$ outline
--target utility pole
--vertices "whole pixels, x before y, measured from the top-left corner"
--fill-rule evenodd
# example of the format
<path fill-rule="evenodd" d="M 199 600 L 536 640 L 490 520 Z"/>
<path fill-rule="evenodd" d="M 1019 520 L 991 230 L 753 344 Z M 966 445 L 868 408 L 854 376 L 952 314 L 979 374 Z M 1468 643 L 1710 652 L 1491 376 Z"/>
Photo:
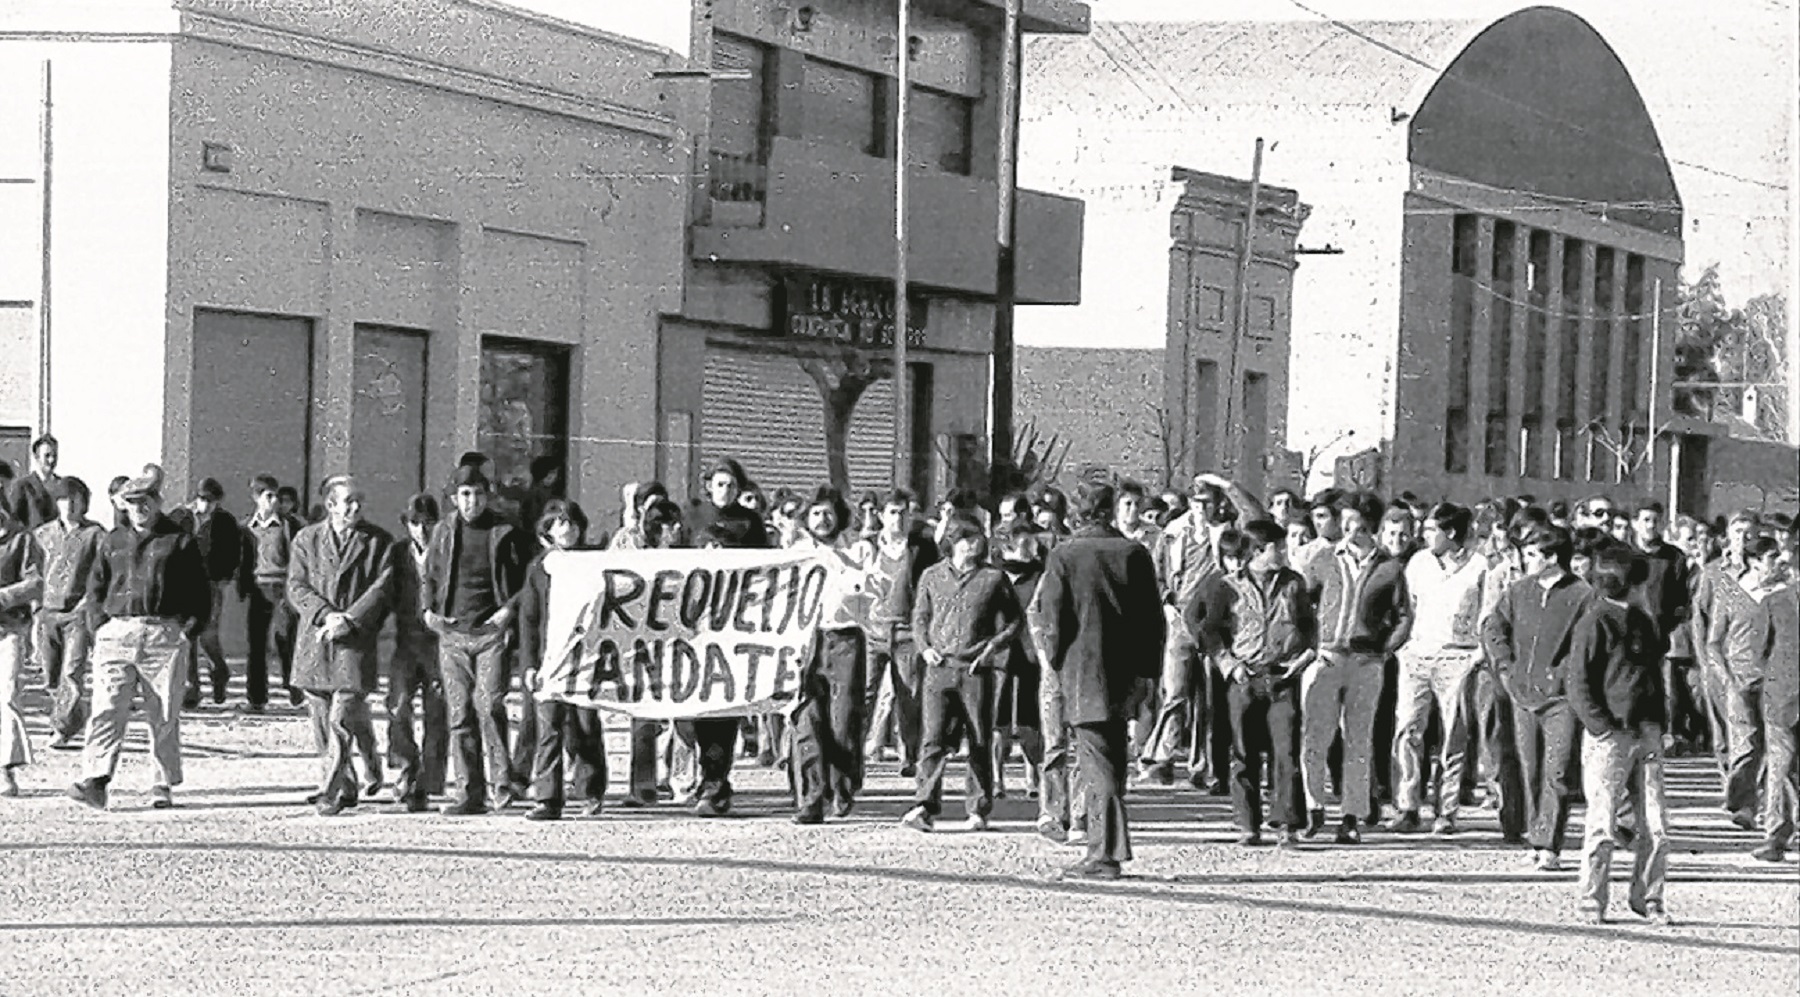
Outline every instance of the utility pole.
<path fill-rule="evenodd" d="M 41 254 L 40 289 L 38 307 L 39 333 L 39 413 L 37 434 L 48 434 L 52 427 L 52 217 L 53 135 L 52 67 L 50 59 L 44 59 L 42 74 L 41 151 L 42 160 L 41 194 Z"/>
<path fill-rule="evenodd" d="M 898 0 L 896 49 L 897 65 L 897 93 L 894 155 L 895 167 L 895 246 L 893 361 L 894 449 L 893 483 L 895 488 L 910 488 L 911 454 L 908 378 L 908 338 L 910 322 L 908 297 L 907 150 L 907 125 L 910 102 L 910 0 Z"/>
<path fill-rule="evenodd" d="M 1235 283 L 1235 320 L 1233 328 L 1226 385 L 1225 431 L 1226 443 L 1224 450 L 1225 477 L 1236 478 L 1242 456 L 1243 434 L 1240 424 L 1242 417 L 1238 405 L 1243 389 L 1241 384 L 1242 355 L 1249 317 L 1249 281 L 1254 255 L 1255 232 L 1259 208 L 1264 139 L 1258 136 L 1255 146 L 1248 204 Z"/>
<path fill-rule="evenodd" d="M 1013 451 L 1016 277 L 1016 251 L 1017 169 L 1021 83 L 1022 19 L 1020 15 L 1021 0 L 1006 0 L 1002 51 L 1000 129 L 997 177 L 998 191 L 995 312 L 989 458 L 991 494 L 997 497 L 1006 489 L 1004 477 L 1009 470 Z"/>

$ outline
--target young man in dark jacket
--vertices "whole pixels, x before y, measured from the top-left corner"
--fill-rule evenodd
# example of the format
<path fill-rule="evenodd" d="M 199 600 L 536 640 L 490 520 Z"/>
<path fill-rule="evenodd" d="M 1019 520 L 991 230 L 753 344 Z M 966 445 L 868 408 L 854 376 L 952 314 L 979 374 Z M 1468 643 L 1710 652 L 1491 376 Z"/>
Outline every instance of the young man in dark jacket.
<path fill-rule="evenodd" d="M 1483 624 L 1483 645 L 1513 706 L 1516 744 L 1523 773 L 1526 824 L 1538 871 L 1558 871 L 1569 811 L 1569 779 L 1574 763 L 1580 724 L 1568 699 L 1565 678 L 1572 634 L 1592 595 L 1592 590 L 1567 569 L 1574 549 L 1568 530 L 1554 526 L 1534 527 L 1520 543 L 1525 575 L 1507 589 Z"/>
<path fill-rule="evenodd" d="M 535 700 L 546 656 L 560 651 L 546 646 L 549 611 L 550 577 L 544 560 L 553 552 L 582 549 L 589 522 L 579 504 L 553 498 L 539 509 L 538 536 L 547 549 L 530 566 L 520 603 L 518 622 L 519 657 L 528 708 L 536 707 L 538 735 L 532 772 L 534 808 L 525 815 L 532 821 L 560 820 L 565 807 L 564 754 L 575 758 L 574 780 L 582 793 L 585 816 L 600 815 L 608 774 L 600 711 L 552 699 Z"/>
<path fill-rule="evenodd" d="M 1629 907 L 1642 918 L 1667 923 L 1663 900 L 1669 846 L 1665 805 L 1663 732 L 1666 722 L 1662 661 L 1666 643 L 1658 624 L 1641 607 L 1627 603 L 1636 557 L 1621 545 L 1597 552 L 1589 576 L 1596 594 L 1572 629 L 1566 676 L 1571 705 L 1587 734 L 1582 751 L 1583 782 L 1587 804 L 1581 882 L 1582 910 L 1597 922 L 1605 921 L 1612 856 L 1619 829 L 1618 812 L 1629 794 L 1638 831 Z"/>
<path fill-rule="evenodd" d="M 192 708 L 198 705 L 200 694 L 200 658 L 204 655 L 208 661 L 214 704 L 225 702 L 230 676 L 219 633 L 226 588 L 236 577 L 243 551 L 239 525 L 235 517 L 221 506 L 226 492 L 216 479 L 208 477 L 201 480 L 188 507 L 176 510 L 170 517 L 195 536 L 208 577 L 211 605 L 207 626 L 199 635 L 191 652 L 188 665 L 188 684 L 184 706 Z"/>
<path fill-rule="evenodd" d="M 911 624 L 926 670 L 923 685 L 923 749 L 913 806 L 902 818 L 903 825 L 929 832 L 941 808 L 942 779 L 959 727 L 968 740 L 968 764 L 975 795 L 965 801 L 969 830 L 987 830 L 994 789 L 991 716 L 997 671 L 1003 668 L 1022 623 L 1022 614 L 1007 575 L 987 565 L 986 536 L 980 524 L 960 518 L 948 526 L 943 537 L 950 550 L 950 560 L 928 568 L 921 579 Z"/>
<path fill-rule="evenodd" d="M 386 692 L 388 763 L 394 771 L 394 789 L 399 813 L 424 813 L 428 808 L 428 797 L 443 794 L 449 739 L 442 675 L 438 663 L 438 638 L 424 624 L 421 598 L 431 537 L 439 521 L 439 504 L 430 493 L 413 494 L 400 521 L 404 532 L 395 546 L 394 650 L 388 664 L 388 683 Z M 414 697 L 419 700 L 419 729 L 414 733 Z"/>
<path fill-rule="evenodd" d="M 238 575 L 238 592 L 247 602 L 248 660 L 246 678 L 246 695 L 250 712 L 261 713 L 268 702 L 268 644 L 273 634 L 280 663 L 282 685 L 295 705 L 303 702 L 303 693 L 291 684 L 297 620 L 287 600 L 285 589 L 293 541 L 304 524 L 279 512 L 279 483 L 270 475 L 257 475 L 250 484 L 255 510 L 241 526 L 243 549 Z"/>
<path fill-rule="evenodd" d="M 1231 764 L 1233 813 L 1240 831 L 1239 845 L 1260 845 L 1263 822 L 1262 755 L 1269 754 L 1271 771 L 1271 817 L 1282 830 L 1282 844 L 1294 844 L 1305 819 L 1301 779 L 1298 677 L 1315 658 L 1316 627 L 1303 579 L 1285 565 L 1285 531 L 1270 520 L 1256 520 L 1239 530 L 1227 530 L 1218 540 L 1218 551 L 1226 571 L 1224 599 L 1210 603 L 1198 601 L 1194 605 L 1214 608 L 1213 620 L 1190 619 L 1190 632 L 1217 636 L 1216 661 L 1228 684 L 1227 698 L 1233 736 Z"/>
<path fill-rule="evenodd" d="M 1376 542 L 1373 532 L 1386 510 L 1380 498 L 1366 492 L 1343 495 L 1337 503 L 1343 536 L 1327 557 L 1315 557 L 1303 574 L 1314 597 L 1319 630 L 1319 654 L 1301 678 L 1303 780 L 1309 809 L 1308 838 L 1324 828 L 1329 750 L 1341 730 L 1343 738 L 1342 820 L 1335 838 L 1339 844 L 1357 844 L 1373 809 L 1372 779 L 1375 714 L 1381 697 L 1386 659 L 1409 638 L 1413 611 L 1402 562 Z"/>
<path fill-rule="evenodd" d="M 1048 672 L 1055 673 L 1063 699 L 1065 718 L 1074 730 L 1088 823 L 1086 860 L 1063 871 L 1067 879 L 1118 880 L 1122 863 L 1132 858 L 1124 800 L 1128 760 L 1126 721 L 1136 687 L 1161 675 L 1166 622 L 1150 552 L 1112 529 L 1115 495 L 1110 485 L 1087 482 L 1078 491 L 1075 512 L 1081 527 L 1048 555 L 1033 614 Z"/>
<path fill-rule="evenodd" d="M 427 555 L 421 595 L 424 624 L 439 637 L 439 663 L 445 691 L 455 780 L 454 800 L 443 811 L 451 816 L 487 813 L 490 783 L 501 810 L 525 798 L 525 776 L 514 769 L 509 748 L 506 698 L 511 680 L 506 665 L 507 640 L 512 636 L 518 598 L 533 551 L 532 541 L 488 507 L 491 486 L 479 469 L 462 466 L 453 477 L 455 512 L 436 527 Z"/>

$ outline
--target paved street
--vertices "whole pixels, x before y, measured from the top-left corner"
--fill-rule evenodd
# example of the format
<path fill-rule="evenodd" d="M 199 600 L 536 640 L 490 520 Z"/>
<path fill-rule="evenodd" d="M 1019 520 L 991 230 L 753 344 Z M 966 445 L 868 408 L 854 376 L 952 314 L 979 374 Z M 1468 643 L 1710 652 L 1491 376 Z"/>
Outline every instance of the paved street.
<path fill-rule="evenodd" d="M 920 835 L 896 826 L 907 788 L 891 763 L 877 766 L 865 804 L 845 823 L 805 829 L 788 824 L 775 773 L 742 763 L 738 814 L 704 822 L 673 806 L 539 826 L 517 816 L 457 819 L 365 813 L 325 819 L 301 804 L 316 770 L 297 710 L 251 718 L 208 704 L 185 725 L 189 768 L 176 811 L 151 812 L 142 728 L 135 728 L 108 814 L 94 814 L 63 798 L 77 755 L 43 750 L 23 778 L 27 798 L 0 806 L 0 929 L 10 950 L 0 994 L 483 993 L 793 993 L 1207 993 L 1793 993 L 1800 980 L 1800 880 L 1793 862 L 1770 868 L 1748 858 L 1752 837 L 1730 829 L 1711 802 L 1705 765 L 1683 760 L 1674 779 L 1676 848 L 1668 900 L 1678 926 L 1652 930 L 1620 909 L 1618 924 L 1587 926 L 1574 914 L 1575 874 L 1535 875 L 1522 851 L 1502 848 L 1486 813 L 1457 843 L 1371 834 L 1365 847 L 1246 851 L 1231 844 L 1227 802 L 1161 786 L 1137 791 L 1131 803 L 1139 858 L 1119 885 L 1062 885 L 1047 877 L 1075 855 L 1031 834 L 1032 805 L 1016 795 L 1000 804 L 993 833 Z M 44 746 L 41 699 L 31 698 L 35 744 Z"/>

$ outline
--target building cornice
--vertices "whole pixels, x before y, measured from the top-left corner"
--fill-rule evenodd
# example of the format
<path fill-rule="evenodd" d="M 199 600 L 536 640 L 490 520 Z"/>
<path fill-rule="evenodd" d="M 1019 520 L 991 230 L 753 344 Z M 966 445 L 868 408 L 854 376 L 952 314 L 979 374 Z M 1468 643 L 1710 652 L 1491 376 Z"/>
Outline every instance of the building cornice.
<path fill-rule="evenodd" d="M 1684 261 L 1684 244 L 1680 239 L 1609 219 L 1593 205 L 1548 198 L 1527 191 L 1500 189 L 1415 165 L 1411 167 L 1410 192 L 1446 204 L 1532 228 L 1552 231 L 1602 245 L 1678 264 Z"/>
<path fill-rule="evenodd" d="M 213 13 L 190 10 L 183 12 L 181 36 L 247 51 L 260 52 L 478 98 L 668 140 L 676 134 L 676 124 L 672 117 L 619 103 L 598 100 L 564 91 L 441 63 L 372 46 L 354 44 Z M 648 45 L 645 52 L 660 53 L 666 51 Z"/>

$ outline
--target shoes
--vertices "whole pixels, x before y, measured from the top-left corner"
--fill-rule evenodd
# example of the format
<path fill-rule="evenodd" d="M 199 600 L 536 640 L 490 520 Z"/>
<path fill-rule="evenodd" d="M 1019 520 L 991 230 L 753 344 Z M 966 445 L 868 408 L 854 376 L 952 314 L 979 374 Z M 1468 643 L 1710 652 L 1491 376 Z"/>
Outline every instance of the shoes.
<path fill-rule="evenodd" d="M 383 785 L 383 780 L 379 777 L 372 776 L 364 785 L 362 794 L 365 799 L 375 799 L 379 794 Z"/>
<path fill-rule="evenodd" d="M 301 690 L 290 686 L 287 689 L 291 705 L 296 706 L 304 705 L 304 695 Z"/>
<path fill-rule="evenodd" d="M 1140 767 L 1140 778 L 1144 781 L 1166 786 L 1174 783 L 1173 763 L 1164 762 L 1145 764 Z"/>
<path fill-rule="evenodd" d="M 382 811 L 383 813 L 398 814 L 414 814 L 426 812 L 429 808 L 426 798 L 422 795 L 409 795 Z"/>
<path fill-rule="evenodd" d="M 1116 882 L 1122 877 L 1122 871 L 1119 863 L 1104 861 L 1086 861 L 1068 867 L 1062 870 L 1057 878 L 1066 881 L 1101 882 Z"/>
<path fill-rule="evenodd" d="M 1634 900 L 1630 902 L 1630 910 L 1649 924 L 1660 927 L 1669 927 L 1675 924 L 1660 902 L 1646 902 Z"/>
<path fill-rule="evenodd" d="M 820 811 L 811 809 L 802 809 L 794 814 L 791 819 L 792 824 L 804 826 L 820 825 L 825 822 L 824 814 Z"/>
<path fill-rule="evenodd" d="M 73 784 L 67 792 L 68 797 L 96 810 L 103 811 L 107 808 L 108 794 L 106 785 L 94 779 L 86 779 Z"/>
<path fill-rule="evenodd" d="M 0 798 L 16 798 L 20 796 L 20 789 L 12 766 L 0 768 Z"/>
<path fill-rule="evenodd" d="M 1766 842 L 1751 852 L 1752 857 L 1760 861 L 1772 863 L 1779 863 L 1785 860 L 1786 850 L 1782 845 L 1772 842 Z"/>
<path fill-rule="evenodd" d="M 916 778 L 917 774 L 917 765 L 911 762 L 907 762 L 901 766 L 898 773 L 901 778 Z"/>
<path fill-rule="evenodd" d="M 1458 834 L 1458 827 L 1454 818 L 1449 816 L 1439 816 L 1435 821 L 1432 828 L 1432 835 L 1439 837 L 1450 837 Z"/>
<path fill-rule="evenodd" d="M 1412 834 L 1417 833 L 1423 829 L 1423 824 L 1417 811 L 1405 811 L 1397 816 L 1388 829 L 1393 833 L 1400 834 Z"/>
<path fill-rule="evenodd" d="M 963 830 L 976 833 L 988 831 L 990 826 L 987 816 L 977 814 L 972 814 L 967 817 L 963 823 Z"/>
<path fill-rule="evenodd" d="M 603 800 L 599 799 L 594 799 L 586 802 L 583 807 L 582 815 L 589 818 L 598 817 L 603 813 L 604 805 Z"/>
<path fill-rule="evenodd" d="M 527 812 L 525 816 L 527 820 L 536 821 L 553 821 L 560 820 L 562 816 L 562 807 L 545 802 L 539 802 Z"/>
<path fill-rule="evenodd" d="M 759 751 L 756 757 L 756 761 L 759 766 L 763 768 L 770 768 L 775 765 L 776 757 L 772 748 L 766 748 Z"/>
<path fill-rule="evenodd" d="M 169 809 L 174 806 L 171 788 L 167 786 L 157 785 L 151 788 L 151 808 L 160 810 Z"/>
<path fill-rule="evenodd" d="M 900 820 L 901 825 L 920 832 L 929 833 L 934 829 L 934 820 L 927 812 L 923 806 L 915 806 L 907 811 Z"/>
<path fill-rule="evenodd" d="M 341 814 L 346 810 L 357 806 L 358 802 L 355 798 L 347 799 L 342 798 L 332 801 L 321 801 L 317 806 L 317 813 L 322 816 L 336 816 Z"/>
<path fill-rule="evenodd" d="M 1504 833 L 1502 837 L 1502 842 L 1507 845 L 1520 846 L 1527 844 L 1527 838 L 1521 833 L 1514 832 L 1512 833 Z"/>
<path fill-rule="evenodd" d="M 698 800 L 694 806 L 694 814 L 701 817 L 717 817 L 727 815 L 731 809 L 732 795 L 729 792 Z"/>
<path fill-rule="evenodd" d="M 656 801 L 653 797 L 649 798 L 636 794 L 629 794 L 620 799 L 619 806 L 629 809 L 641 809 L 653 806 Z"/>
<path fill-rule="evenodd" d="M 51 750 L 62 751 L 76 751 L 81 750 L 81 745 L 75 743 L 72 735 L 59 735 L 47 745 Z"/>
<path fill-rule="evenodd" d="M 1264 843 L 1260 830 L 1254 830 L 1243 831 L 1236 840 L 1237 845 L 1247 847 L 1255 847 L 1260 846 Z"/>
<path fill-rule="evenodd" d="M 1041 795 L 1040 789 L 1036 787 L 1027 788 L 1026 798 L 1031 801 L 1039 800 Z"/>
<path fill-rule="evenodd" d="M 1616 828 L 1614 839 L 1615 846 L 1620 849 L 1633 849 L 1637 839 L 1637 833 L 1635 829 L 1629 826 L 1621 825 Z"/>
<path fill-rule="evenodd" d="M 1223 779 L 1213 779 L 1207 789 L 1208 795 L 1214 797 L 1224 797 L 1229 795 L 1229 787 L 1227 782 Z"/>
<path fill-rule="evenodd" d="M 1307 824 L 1302 833 L 1302 837 L 1310 840 L 1318 836 L 1324 829 L 1326 821 L 1324 809 L 1309 810 Z"/>
<path fill-rule="evenodd" d="M 1605 925 L 1607 921 L 1605 910 L 1601 907 L 1584 904 L 1580 909 L 1581 918 L 1588 923 L 1596 925 Z"/>
<path fill-rule="evenodd" d="M 1059 821 L 1053 818 L 1045 818 L 1037 822 L 1036 828 L 1038 835 L 1054 843 L 1060 844 L 1066 842 L 1069 834 L 1068 829 Z"/>
<path fill-rule="evenodd" d="M 1558 853 L 1543 849 L 1539 849 L 1535 851 L 1534 862 L 1534 868 L 1539 872 L 1552 873 L 1561 871 L 1560 857 Z"/>
<path fill-rule="evenodd" d="M 510 786 L 499 790 L 495 795 L 493 809 L 503 811 L 511 808 L 522 801 L 523 794 Z"/>
<path fill-rule="evenodd" d="M 448 816 L 471 816 L 485 814 L 489 812 L 487 805 L 478 799 L 469 799 L 447 804 L 440 810 L 442 814 Z"/>
<path fill-rule="evenodd" d="M 183 697 L 183 710 L 193 710 L 199 707 L 201 700 L 200 694 L 196 691 L 190 692 Z"/>
<path fill-rule="evenodd" d="M 1004 786 L 997 786 L 994 793 L 994 798 L 997 800 L 1003 800 L 1007 798 L 1007 793 Z"/>
<path fill-rule="evenodd" d="M 839 819 L 848 818 L 853 812 L 855 805 L 855 798 L 843 797 L 834 800 L 831 811 L 833 816 Z"/>
<path fill-rule="evenodd" d="M 266 704 L 260 703 L 247 703 L 244 708 L 244 713 L 252 715 L 263 715 L 266 711 Z"/>
<path fill-rule="evenodd" d="M 1356 845 L 1362 842 L 1357 819 L 1352 816 L 1344 816 L 1335 836 L 1335 842 L 1340 845 Z"/>
<path fill-rule="evenodd" d="M 1730 820 L 1732 824 L 1742 830 L 1753 831 L 1759 830 L 1755 813 L 1749 810 L 1743 810 L 1732 813 Z"/>
<path fill-rule="evenodd" d="M 310 794 L 306 797 L 304 802 L 308 805 L 318 805 L 324 798 L 323 792 L 315 792 Z"/>
<path fill-rule="evenodd" d="M 1277 841 L 1278 847 L 1287 848 L 1297 847 L 1300 843 L 1300 835 L 1293 827 L 1283 828 Z"/>

